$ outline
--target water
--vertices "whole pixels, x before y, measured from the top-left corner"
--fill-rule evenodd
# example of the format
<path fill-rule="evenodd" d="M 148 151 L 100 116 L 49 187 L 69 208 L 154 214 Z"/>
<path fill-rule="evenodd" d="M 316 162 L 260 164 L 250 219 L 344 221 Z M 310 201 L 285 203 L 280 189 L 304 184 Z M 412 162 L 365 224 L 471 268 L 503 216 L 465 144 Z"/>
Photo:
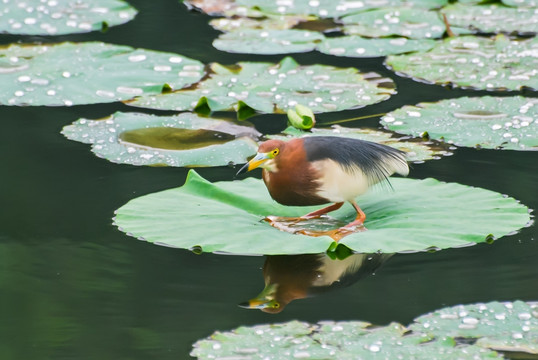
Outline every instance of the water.
<path fill-rule="evenodd" d="M 261 269 L 265 257 L 243 257 L 206 254 L 196 255 L 187 251 L 155 246 L 124 235 L 111 225 L 112 212 L 133 197 L 178 186 L 184 182 L 187 170 L 179 168 L 153 168 L 114 164 L 94 156 L 88 145 L 66 140 L 60 133 L 62 127 L 81 117 L 100 118 L 118 111 L 140 111 L 118 103 L 67 107 L 0 107 L 2 131 L 0 176 L 0 319 L 0 359 L 187 359 L 193 342 L 218 330 L 228 330 L 239 326 L 293 320 L 316 322 L 320 320 L 362 320 L 382 325 L 394 321 L 407 324 L 415 317 L 441 307 L 483 301 L 538 300 L 536 257 L 538 253 L 538 237 L 536 225 L 493 243 L 432 253 L 399 254 L 391 258 L 373 275 L 364 278 L 347 288 L 292 302 L 280 313 L 275 315 L 240 308 L 235 305 L 256 296 L 264 287 Z M 175 1 L 131 1 L 141 12 L 131 24 L 112 28 L 105 34 L 96 33 L 55 37 L 25 37 L 0 35 L 0 42 L 5 44 L 16 41 L 77 41 L 96 40 L 179 53 L 206 62 L 232 63 L 246 60 L 279 61 L 282 56 L 259 56 L 221 53 L 210 46 L 217 33 L 207 25 L 208 17 L 197 13 L 189 13 Z M 461 148 L 450 157 L 414 165 L 410 176 L 414 178 L 430 177 L 489 189 L 513 196 L 532 208 L 538 208 L 538 152 L 478 150 Z M 294 57 L 302 64 L 321 63 L 342 66 L 355 66 L 364 71 L 375 71 L 395 79 L 400 93 L 389 101 L 368 108 L 320 116 L 320 122 L 392 110 L 402 105 L 445 98 L 487 93 L 447 89 L 400 78 L 385 70 L 379 59 L 351 59 L 312 54 L 300 54 Z M 284 128 L 283 116 L 265 115 L 254 121 L 261 132 L 276 132 Z M 200 169 L 201 175 L 212 181 L 231 180 L 238 169 L 224 168 Z M 376 127 L 376 119 L 352 123 Z"/>

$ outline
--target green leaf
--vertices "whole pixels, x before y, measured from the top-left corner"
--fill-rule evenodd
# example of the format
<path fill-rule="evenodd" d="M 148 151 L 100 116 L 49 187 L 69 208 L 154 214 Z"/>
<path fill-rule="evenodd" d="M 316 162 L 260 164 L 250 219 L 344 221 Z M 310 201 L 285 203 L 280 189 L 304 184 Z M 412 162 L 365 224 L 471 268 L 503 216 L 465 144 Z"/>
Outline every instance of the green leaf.
<path fill-rule="evenodd" d="M 31 35 L 56 35 L 87 32 L 99 30 L 106 31 L 108 27 L 123 24 L 133 19 L 138 11 L 123 0 L 99 0 L 83 1 L 61 0 L 33 2 L 22 2 L 14 0 L 4 0 L 0 12 L 0 33 Z"/>
<path fill-rule="evenodd" d="M 320 207 L 288 207 L 277 204 L 270 198 L 262 181 L 251 177 L 241 181 L 210 183 L 191 170 L 184 186 L 140 197 L 132 200 L 117 210 L 114 223 L 123 231 L 134 237 L 158 244 L 188 249 L 196 246 L 207 252 L 222 252 L 238 254 L 281 254 L 320 253 L 328 249 L 333 242 L 328 236 L 312 237 L 279 231 L 261 220 L 267 215 L 290 216 L 301 216 Z M 385 253 L 432 248 L 448 248 L 483 242 L 490 233 L 498 237 L 506 235 L 526 225 L 529 221 L 528 209 L 513 199 L 491 191 L 450 183 L 443 183 L 433 179 L 420 180 L 393 178 L 391 182 L 394 191 L 374 190 L 358 198 L 358 203 L 367 215 L 365 226 L 369 230 L 349 235 L 339 242 L 355 251 L 369 253 L 380 251 Z M 350 221 L 356 217 L 353 208 L 347 205 L 330 215 L 341 221 Z"/>
<path fill-rule="evenodd" d="M 411 330 L 425 332 L 432 336 L 446 336 L 470 339 L 474 340 L 478 346 L 499 351 L 518 352 L 533 354 L 538 354 L 538 303 L 527 303 L 520 301 L 501 303 L 497 302 L 483 303 L 471 305 L 460 305 L 435 311 L 431 313 L 418 317 L 410 327 Z"/>
<path fill-rule="evenodd" d="M 203 63 L 176 54 L 159 52 L 97 42 L 77 43 L 66 42 L 52 45 L 11 45 L 0 49 L 0 104 L 13 105 L 67 105 L 105 103 L 130 99 L 139 95 L 160 93 L 166 88 L 178 89 L 198 81 L 204 74 Z"/>
<path fill-rule="evenodd" d="M 468 88 L 495 90 L 519 90 L 525 87 L 538 90 L 538 74 L 535 70 L 538 66 L 538 59 L 535 55 L 538 44 L 538 37 L 521 40 L 511 40 L 504 36 L 500 35 L 493 38 L 484 38 L 472 36 L 465 36 L 447 39 L 439 43 L 431 50 L 427 52 L 418 52 L 406 55 L 392 55 L 387 57 L 386 64 L 395 71 L 402 75 L 406 75 L 420 80 L 440 84 L 448 84 Z"/>
<path fill-rule="evenodd" d="M 457 3 L 448 6 L 443 9 L 443 13 L 447 15 L 447 19 L 451 26 L 466 28 L 474 32 L 491 33 L 509 32 L 522 33 L 534 33 L 538 32 L 538 16 L 536 16 L 536 9 L 523 7 L 513 8 L 496 4 L 472 5 Z"/>
<path fill-rule="evenodd" d="M 324 359 L 403 359 L 429 360 L 433 358 L 440 360 L 502 359 L 503 357 L 490 350 L 473 345 L 455 345 L 435 339 L 424 334 L 408 334 L 408 329 L 397 323 L 392 323 L 386 326 L 372 327 L 369 323 L 357 321 L 343 321 L 339 322 L 325 321 L 314 324 L 296 321 L 283 323 L 248 327 L 244 326 L 228 332 L 216 332 L 208 338 L 198 341 L 194 344 L 191 355 L 201 360 L 219 358 L 238 358 L 239 354 L 245 354 L 250 359 L 283 359 L 301 358 Z"/>
<path fill-rule="evenodd" d="M 105 158 L 113 162 L 136 165 L 163 165 L 179 167 L 200 166 L 220 166 L 245 162 L 249 156 L 255 154 L 258 145 L 252 138 L 256 138 L 260 135 L 253 127 L 237 125 L 228 121 L 204 118 L 191 113 L 185 113 L 173 116 L 159 116 L 144 114 L 118 112 L 108 118 L 97 120 L 81 119 L 63 128 L 62 133 L 71 140 L 92 144 L 92 150 L 97 156 Z"/>
<path fill-rule="evenodd" d="M 506 5 L 516 7 L 530 7 L 528 8 L 538 7 L 538 1 L 534 0 L 502 0 L 502 2 Z"/>
<path fill-rule="evenodd" d="M 313 51 L 316 47 L 316 43 L 321 41 L 325 38 L 321 33 L 313 31 L 292 29 L 276 30 L 242 29 L 222 34 L 213 42 L 213 46 L 219 50 L 235 53 L 264 54 L 276 54 L 295 53 Z"/>
<path fill-rule="evenodd" d="M 365 128 L 348 128 L 335 125 L 329 129 L 315 128 L 308 132 L 301 131 L 293 127 L 289 127 L 283 131 L 283 135 L 269 135 L 270 138 L 286 140 L 292 137 L 317 136 L 340 136 L 375 142 L 394 147 L 407 153 L 407 160 L 413 162 L 420 163 L 426 160 L 437 159 L 444 155 L 452 155 L 452 152 L 448 151 L 444 146 L 434 144 L 430 141 L 419 139 L 399 139 L 391 133 Z"/>
<path fill-rule="evenodd" d="M 435 40 L 427 39 L 408 39 L 403 37 L 393 38 L 383 38 L 375 39 L 365 38 L 358 36 L 352 35 L 332 38 L 327 38 L 317 46 L 317 50 L 323 53 L 337 56 L 356 57 L 379 57 L 394 54 L 398 54 L 419 51 L 426 51 L 432 48 L 436 44 Z"/>
<path fill-rule="evenodd" d="M 315 118 L 314 114 L 311 109 L 307 107 L 300 104 L 295 105 L 295 110 L 289 108 L 287 113 L 288 119 L 288 123 L 292 126 L 298 129 L 305 129 L 303 130 L 311 129 L 315 124 Z"/>
<path fill-rule="evenodd" d="M 237 110 L 240 101 L 257 112 L 263 113 L 284 112 L 298 104 L 302 104 L 311 108 L 313 112 L 328 112 L 360 107 L 388 99 L 394 91 L 394 84 L 391 79 L 381 78 L 376 73 L 360 74 L 356 68 L 339 68 L 322 65 L 301 66 L 290 57 L 286 57 L 278 64 L 250 62 L 239 63 L 237 68 L 231 69 L 219 64 L 211 64 L 212 74 L 205 80 L 199 83 L 195 89 L 181 90 L 171 93 L 138 97 L 127 105 L 157 109 L 184 111 L 200 105 L 200 98 L 205 97 L 204 103 L 212 111 Z"/>
<path fill-rule="evenodd" d="M 419 317 L 407 328 L 395 322 L 385 326 L 373 326 L 367 322 L 353 321 L 323 321 L 316 324 L 294 321 L 283 323 L 248 327 L 244 326 L 227 332 L 216 332 L 208 338 L 197 341 L 193 346 L 191 354 L 201 360 L 205 359 L 226 358 L 246 353 L 252 359 L 278 359 L 301 358 L 328 359 L 401 359 L 429 360 L 433 358 L 441 360 L 464 359 L 505 359 L 495 351 L 505 351 L 507 358 L 533 358 L 538 352 L 538 303 L 516 301 L 503 303 L 496 302 L 461 305 L 441 309 Z"/>
<path fill-rule="evenodd" d="M 242 17 L 238 17 L 239 14 L 226 14 L 228 17 L 213 19 L 209 23 L 212 27 L 220 31 L 225 32 L 239 31 L 247 29 L 279 30 L 291 29 L 292 28 L 300 23 L 316 19 L 317 18 L 303 15 L 292 15 L 276 16 L 268 14 L 262 18 L 243 17 L 247 15 L 241 14 Z"/>
<path fill-rule="evenodd" d="M 422 103 L 415 106 L 405 106 L 390 113 L 382 118 L 383 125 L 390 130 L 400 133 L 417 136 L 426 131 L 430 138 L 449 142 L 459 146 L 476 147 L 495 149 L 526 150 L 538 150 L 538 99 L 518 96 L 512 97 L 486 97 L 466 97 L 455 99 L 443 100 L 436 103 Z"/>
<path fill-rule="evenodd" d="M 344 24 L 343 30 L 346 34 L 372 37 L 401 36 L 409 38 L 440 38 L 445 31 L 445 26 L 443 21 L 438 12 L 421 9 L 405 7 L 397 7 L 395 8 L 386 8 L 345 16 L 341 20 Z"/>

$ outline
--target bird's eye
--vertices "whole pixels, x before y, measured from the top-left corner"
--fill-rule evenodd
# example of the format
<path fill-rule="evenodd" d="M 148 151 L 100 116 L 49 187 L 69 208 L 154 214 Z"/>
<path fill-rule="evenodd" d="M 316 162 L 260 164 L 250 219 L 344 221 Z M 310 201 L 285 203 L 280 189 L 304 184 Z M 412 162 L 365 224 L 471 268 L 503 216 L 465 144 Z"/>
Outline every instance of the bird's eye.
<path fill-rule="evenodd" d="M 281 306 L 280 305 L 278 302 L 275 302 L 273 305 L 274 308 L 277 309 Z"/>
<path fill-rule="evenodd" d="M 275 149 L 271 152 L 271 153 L 273 157 L 277 156 L 279 153 L 279 149 L 277 148 Z"/>

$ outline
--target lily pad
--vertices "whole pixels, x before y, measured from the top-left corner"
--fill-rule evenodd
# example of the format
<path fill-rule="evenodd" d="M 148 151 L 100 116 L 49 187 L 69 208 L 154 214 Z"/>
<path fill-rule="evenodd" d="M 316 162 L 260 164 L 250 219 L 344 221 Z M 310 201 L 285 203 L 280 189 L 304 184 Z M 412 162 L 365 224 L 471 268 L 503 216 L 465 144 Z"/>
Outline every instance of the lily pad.
<path fill-rule="evenodd" d="M 347 0 L 301 0 L 285 1 L 263 0 L 236 0 L 235 3 L 241 6 L 258 9 L 263 12 L 275 14 L 299 14 L 314 15 L 323 18 L 334 18 L 356 13 L 389 6 L 399 6 L 406 5 L 424 8 L 438 8 L 449 2 L 445 0 L 408 0 L 384 0 L 380 1 L 376 0 L 351 1 Z"/>
<path fill-rule="evenodd" d="M 302 22 L 310 21 L 315 18 L 303 15 L 287 15 L 283 16 L 269 16 L 259 19 L 260 18 L 242 17 L 225 17 L 211 20 L 209 23 L 212 27 L 223 32 L 230 32 L 240 30 L 251 29 L 274 30 L 281 30 L 290 29 Z"/>
<path fill-rule="evenodd" d="M 478 5 L 468 5 L 459 3 L 455 3 L 448 6 L 443 9 L 443 13 L 446 14 L 448 21 L 451 26 L 466 28 L 475 32 L 500 33 L 498 32 L 533 33 L 538 32 L 538 16 L 535 8 L 515 8 L 496 4 Z"/>
<path fill-rule="evenodd" d="M 346 34 L 353 35 L 358 35 L 370 37 L 383 37 L 396 35 L 411 38 L 440 38 L 445 31 L 445 25 L 438 12 L 408 7 L 398 7 L 394 8 L 386 8 L 345 16 L 341 20 L 344 24 L 343 30 Z"/>
<path fill-rule="evenodd" d="M 335 125 L 328 129 L 313 128 L 310 133 L 290 127 L 283 131 L 283 135 L 270 135 L 269 138 L 279 138 L 285 140 L 291 137 L 318 136 L 340 136 L 375 142 L 394 147 L 407 153 L 407 157 L 408 161 L 418 163 L 433 159 L 438 159 L 443 155 L 453 155 L 447 148 L 441 145 L 434 144 L 429 141 L 425 141 L 421 139 L 398 139 L 391 133 L 372 129 L 348 128 Z"/>
<path fill-rule="evenodd" d="M 434 48 L 427 52 L 418 52 L 410 54 L 389 56 L 386 60 L 386 64 L 401 75 L 409 76 L 424 81 L 440 84 L 450 84 L 461 87 L 492 90 L 519 90 L 525 87 L 538 90 L 538 58 L 535 54 L 538 50 L 538 37 L 521 40 L 512 40 L 502 35 L 491 38 L 484 38 L 473 36 L 465 36 L 454 38 L 450 38 L 438 43 Z"/>
<path fill-rule="evenodd" d="M 423 52 L 433 48 L 436 43 L 435 40 L 427 39 L 408 39 L 403 37 L 393 38 L 385 38 L 373 39 L 352 35 L 342 37 L 326 38 L 317 46 L 317 50 L 323 53 L 337 56 L 354 57 L 377 57 L 419 51 Z"/>
<path fill-rule="evenodd" d="M 502 2 L 506 5 L 514 7 L 538 7 L 538 1 L 536 0 L 502 0 Z"/>
<path fill-rule="evenodd" d="M 315 112 L 335 111 L 364 106 L 388 99 L 395 91 L 393 82 L 374 73 L 360 74 L 356 68 L 339 68 L 322 65 L 301 66 L 290 57 L 286 57 L 279 64 L 248 62 L 241 62 L 234 68 L 214 63 L 210 66 L 212 71 L 208 79 L 199 83 L 196 88 L 157 95 L 139 97 L 127 103 L 129 105 L 148 108 L 183 111 L 190 110 L 206 114 L 212 111 L 237 110 L 239 120 L 254 115 L 254 111 L 265 113 L 282 113 L 298 104 L 308 106 Z"/>
<path fill-rule="evenodd" d="M 162 165 L 180 167 L 199 166 L 220 166 L 245 162 L 248 157 L 255 153 L 258 144 L 252 139 L 261 135 L 251 127 L 237 125 L 227 121 L 200 117 L 191 113 L 185 113 L 173 116 L 159 116 L 137 113 L 126 113 L 118 112 L 108 118 L 97 120 L 80 119 L 71 125 L 65 126 L 62 132 L 68 139 L 86 143 L 92 144 L 92 150 L 97 156 L 105 158 L 113 162 L 134 165 Z"/>
<path fill-rule="evenodd" d="M 436 311 L 418 318 L 408 328 L 395 322 L 385 326 L 373 326 L 369 323 L 357 321 L 324 321 L 314 324 L 296 321 L 248 327 L 244 326 L 225 332 L 217 331 L 207 338 L 194 343 L 191 355 L 199 359 L 230 358 L 239 358 L 246 355 L 250 359 L 288 359 L 292 358 L 339 359 L 404 359 L 430 360 L 434 354 L 435 359 L 503 359 L 504 357 L 495 351 L 504 351 L 511 358 L 510 353 L 519 354 L 537 354 L 536 337 L 538 326 L 538 303 L 516 301 L 512 303 L 503 303 L 493 302 L 486 304 L 461 305 Z"/>
<path fill-rule="evenodd" d="M 114 222 L 121 230 L 137 238 L 161 245 L 189 249 L 195 248 L 207 252 L 222 252 L 240 254 L 283 254 L 320 253 L 326 251 L 334 243 L 329 236 L 313 237 L 280 231 L 261 220 L 267 215 L 292 216 L 301 216 L 320 207 L 285 207 L 271 200 L 262 180 L 250 178 L 241 181 L 210 183 L 191 170 L 184 186 L 143 196 L 132 200 L 117 210 Z M 450 183 L 443 183 L 433 179 L 420 180 L 393 178 L 391 182 L 394 191 L 373 191 L 358 198 L 358 203 L 367 215 L 365 225 L 368 230 L 346 236 L 340 242 L 355 251 L 369 253 L 380 251 L 386 253 L 434 248 L 448 248 L 486 241 L 491 235 L 501 237 L 522 228 L 530 221 L 528 209 L 513 199 L 491 191 Z M 330 214 L 336 218 L 350 222 L 356 215 L 352 207 L 346 205 L 341 209 Z M 227 231 L 234 235 L 223 236 L 223 231 Z"/>
<path fill-rule="evenodd" d="M 538 99 L 518 96 L 514 97 L 486 97 L 467 97 L 445 100 L 434 103 L 422 103 L 415 106 L 405 106 L 388 114 L 382 118 L 382 122 L 389 130 L 420 137 L 425 131 L 431 139 L 443 140 L 459 146 L 478 147 L 494 149 L 527 150 L 538 150 Z"/>
<path fill-rule="evenodd" d="M 325 38 L 321 33 L 312 31 L 291 29 L 281 30 L 271 30 L 243 29 L 221 34 L 217 39 L 213 41 L 213 46 L 219 50 L 236 53 L 271 54 L 296 53 L 312 51 L 316 48 L 316 44 Z"/>
<path fill-rule="evenodd" d="M 202 63 L 177 54 L 152 51 L 98 42 L 76 43 L 67 42 L 53 45 L 12 45 L 8 47 L 0 48 L 0 104 L 15 105 L 67 105 L 105 103 L 130 99 L 137 95 L 161 93 L 163 90 L 178 89 L 198 81 L 204 74 L 204 67 Z"/>
<path fill-rule="evenodd" d="M 0 33 L 35 35 L 55 35 L 86 32 L 98 30 L 105 30 L 109 27 L 125 23 L 133 19 L 138 11 L 123 0 L 80 0 L 74 1 L 70 0 L 36 1 L 23 2 L 15 0 L 3 0 L 0 12 Z"/>
<path fill-rule="evenodd" d="M 476 345 L 498 351 L 519 352 L 533 354 L 538 354 L 538 303 L 527 303 L 519 301 L 503 303 L 495 302 L 470 305 L 460 305 L 442 309 L 415 319 L 415 323 L 411 325 L 410 329 L 416 332 L 424 332 L 434 336 L 446 336 L 464 338 L 468 340 L 476 341 Z"/>

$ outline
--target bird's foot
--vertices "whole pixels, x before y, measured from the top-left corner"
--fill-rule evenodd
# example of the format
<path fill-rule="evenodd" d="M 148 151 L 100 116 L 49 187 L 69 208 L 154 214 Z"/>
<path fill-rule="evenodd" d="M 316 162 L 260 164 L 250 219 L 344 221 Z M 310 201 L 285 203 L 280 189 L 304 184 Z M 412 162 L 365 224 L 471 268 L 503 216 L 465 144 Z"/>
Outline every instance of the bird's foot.
<path fill-rule="evenodd" d="M 306 224 L 298 227 L 298 224 L 304 221 L 317 218 L 327 218 L 329 225 L 332 221 L 334 227 L 334 220 L 320 215 L 311 218 L 301 217 L 288 217 L 268 216 L 263 220 L 266 221 L 272 226 L 282 231 L 292 233 L 316 237 L 323 236 L 328 236 L 337 242 L 344 237 L 353 233 L 365 231 L 367 230 L 362 223 L 355 221 L 343 227 L 327 230 L 317 229 L 310 224 Z M 327 227 L 328 223 L 324 225 Z"/>

